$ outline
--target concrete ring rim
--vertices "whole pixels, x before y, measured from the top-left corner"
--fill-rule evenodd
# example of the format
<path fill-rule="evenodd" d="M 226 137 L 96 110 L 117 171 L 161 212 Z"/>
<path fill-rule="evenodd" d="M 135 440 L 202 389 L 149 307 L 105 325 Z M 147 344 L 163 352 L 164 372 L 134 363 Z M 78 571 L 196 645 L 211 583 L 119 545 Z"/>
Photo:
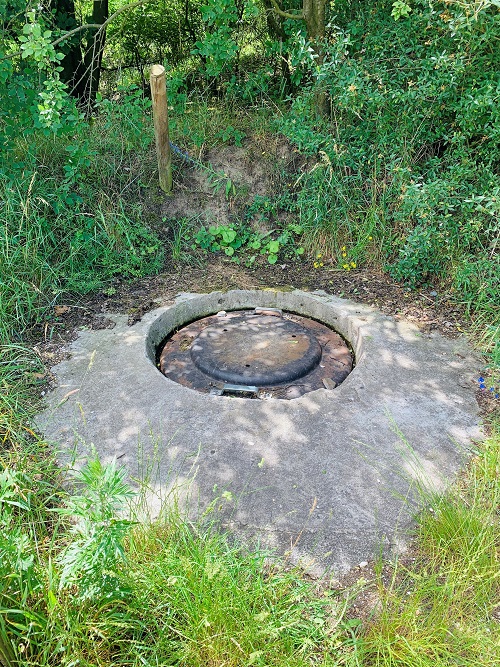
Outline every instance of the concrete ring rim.
<path fill-rule="evenodd" d="M 284 310 L 303 316 L 311 316 L 340 334 L 352 350 L 355 362 L 351 372 L 339 386 L 332 390 L 322 388 L 316 389 L 303 396 L 291 399 L 295 403 L 305 400 L 307 396 L 322 394 L 338 396 L 354 382 L 362 382 L 363 371 L 376 350 L 377 345 L 366 345 L 373 338 L 364 330 L 366 322 L 356 320 L 358 315 L 368 314 L 372 309 L 328 295 L 328 300 L 322 298 L 322 295 L 300 291 L 260 290 L 232 290 L 225 292 L 216 291 L 204 294 L 184 294 L 177 297 L 175 303 L 165 308 L 155 316 L 156 311 L 150 312 L 150 321 L 145 337 L 145 357 L 166 382 L 182 387 L 189 394 L 195 392 L 209 400 L 220 397 L 207 394 L 200 394 L 193 389 L 179 384 L 163 375 L 157 366 L 157 346 L 172 332 L 202 317 L 215 314 L 222 310 L 234 310 L 257 307 L 280 307 Z M 357 310 L 351 313 L 344 310 L 348 303 Z M 331 299 L 338 299 L 339 303 L 334 303 Z"/>

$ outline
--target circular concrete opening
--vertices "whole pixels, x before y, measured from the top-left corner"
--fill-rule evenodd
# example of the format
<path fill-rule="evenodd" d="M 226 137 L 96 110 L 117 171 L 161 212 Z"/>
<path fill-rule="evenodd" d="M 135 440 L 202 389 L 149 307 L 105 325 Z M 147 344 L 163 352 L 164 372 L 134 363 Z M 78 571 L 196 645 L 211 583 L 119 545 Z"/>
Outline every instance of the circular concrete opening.
<path fill-rule="evenodd" d="M 155 350 L 156 365 L 166 377 L 182 385 L 204 393 L 251 398 L 271 398 L 293 399 L 318 389 L 333 389 L 342 383 L 352 370 L 354 358 L 349 345 L 331 326 L 297 313 L 266 305 L 258 305 L 252 309 L 220 310 L 214 314 L 186 322 L 179 321 L 174 327 L 165 327 L 164 334 Z"/>

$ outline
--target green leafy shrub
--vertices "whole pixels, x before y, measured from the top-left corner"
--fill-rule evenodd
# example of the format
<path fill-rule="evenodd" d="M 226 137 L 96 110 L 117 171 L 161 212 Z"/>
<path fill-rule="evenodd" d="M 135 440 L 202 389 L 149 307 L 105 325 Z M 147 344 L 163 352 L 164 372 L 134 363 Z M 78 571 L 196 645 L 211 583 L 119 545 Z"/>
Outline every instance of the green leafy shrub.
<path fill-rule="evenodd" d="M 117 468 L 115 464 L 103 465 L 94 451 L 84 467 L 73 475 L 73 480 L 81 494 L 67 496 L 64 508 L 57 509 L 59 513 L 71 518 L 73 523 L 71 530 L 73 537 L 69 544 L 62 550 L 57 560 L 60 567 L 59 588 L 76 587 L 76 596 L 78 600 L 122 598 L 129 591 L 119 575 L 120 563 L 125 561 L 124 540 L 132 525 L 131 521 L 120 516 L 129 501 L 134 497 L 134 493 L 125 480 L 126 471 L 122 468 Z"/>
<path fill-rule="evenodd" d="M 433 176 L 416 178 L 406 188 L 401 206 L 396 216 L 397 220 L 415 220 L 417 224 L 403 240 L 397 260 L 390 269 L 393 276 L 413 287 L 429 281 L 434 277 L 451 277 L 455 279 L 455 287 L 465 301 L 472 298 L 472 282 L 459 278 L 468 274 L 466 266 L 472 264 L 483 267 L 477 274 L 479 283 L 474 281 L 477 291 L 476 296 L 484 306 L 488 299 L 500 306 L 494 284 L 488 278 L 480 289 L 480 275 L 484 278 L 498 266 L 496 247 L 499 241 L 500 229 L 497 216 L 499 209 L 498 201 L 499 191 L 493 172 L 484 166 L 480 173 L 476 173 L 476 164 L 465 161 Z M 454 269 L 457 265 L 464 268 L 460 270 Z"/>
<path fill-rule="evenodd" d="M 500 20 L 493 4 L 483 3 L 474 13 L 461 3 L 413 3 L 409 5 L 374 1 L 362 6 L 344 2 L 335 5 L 337 28 L 332 23 L 323 59 L 319 66 L 309 55 L 307 43 L 295 40 L 296 52 L 289 52 L 301 82 L 287 113 L 277 117 L 274 124 L 306 155 L 317 158 L 295 186 L 296 203 L 307 245 L 338 256 L 341 246 L 349 247 L 357 260 L 386 262 L 393 277 L 413 287 L 442 280 L 462 299 L 461 289 L 468 285 L 463 298 L 473 308 L 471 294 L 476 288 L 480 307 L 498 311 L 496 288 L 498 229 L 498 172 L 500 165 L 500 84 L 498 79 L 500 53 L 496 46 L 500 33 Z M 327 90 L 331 105 L 331 118 L 318 118 L 315 112 L 316 89 L 320 83 Z M 477 281 L 473 281 L 466 266 L 481 266 Z"/>
<path fill-rule="evenodd" d="M 194 45 L 193 53 L 201 57 L 204 64 L 205 75 L 209 78 L 216 77 L 226 70 L 230 68 L 238 53 L 239 48 L 233 34 L 239 18 L 237 5 L 231 0 L 207 0 L 206 4 L 201 7 L 201 12 L 206 28 L 206 32 L 202 40 L 198 40 Z"/>
<path fill-rule="evenodd" d="M 227 125 L 226 127 L 222 129 L 217 133 L 216 137 L 220 139 L 225 143 L 231 142 L 238 146 L 242 146 L 242 141 L 245 137 L 246 133 L 239 130 L 235 128 L 231 125 Z"/>

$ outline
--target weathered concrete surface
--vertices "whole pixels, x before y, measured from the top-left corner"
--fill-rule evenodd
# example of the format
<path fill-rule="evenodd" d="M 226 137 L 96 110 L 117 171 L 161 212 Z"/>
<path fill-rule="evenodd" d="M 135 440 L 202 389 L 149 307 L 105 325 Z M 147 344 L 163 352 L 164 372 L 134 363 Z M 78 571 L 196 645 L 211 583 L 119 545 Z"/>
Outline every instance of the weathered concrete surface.
<path fill-rule="evenodd" d="M 438 488 L 459 469 L 472 439 L 480 437 L 477 405 L 474 398 L 474 373 L 478 364 L 464 340 L 448 340 L 437 334 L 423 336 L 414 325 L 388 317 L 370 308 L 320 293 L 237 291 L 207 295 L 182 295 L 175 305 L 154 310 L 132 327 L 127 327 L 125 315 L 112 316 L 117 325 L 113 330 L 83 331 L 71 346 L 71 358 L 52 368 L 60 384 L 48 397 L 48 407 L 39 417 L 39 427 L 67 453 L 76 445 L 84 456 L 92 442 L 105 461 L 115 458 L 129 469 L 131 476 L 152 475 L 151 485 L 160 492 L 178 480 L 190 480 L 191 512 L 201 512 L 213 503 L 215 515 L 243 538 L 257 538 L 261 544 L 278 547 L 317 570 L 332 566 L 337 574 L 376 554 L 380 548 L 404 546 L 405 532 L 418 505 L 415 489 L 420 478 Z M 161 375 L 152 362 L 156 345 L 172 328 L 216 311 L 268 305 L 316 318 L 333 326 L 352 343 L 358 364 L 349 377 L 333 391 L 321 389 L 291 401 L 273 400 L 263 401 L 202 395 L 176 384 Z"/>

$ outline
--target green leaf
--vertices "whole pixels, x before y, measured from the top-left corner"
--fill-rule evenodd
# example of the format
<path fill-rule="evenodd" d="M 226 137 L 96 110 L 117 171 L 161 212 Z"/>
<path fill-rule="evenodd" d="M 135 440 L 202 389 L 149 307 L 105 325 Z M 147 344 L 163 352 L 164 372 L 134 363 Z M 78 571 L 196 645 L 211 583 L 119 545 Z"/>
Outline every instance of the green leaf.
<path fill-rule="evenodd" d="M 57 604 L 57 598 L 53 591 L 49 588 L 47 596 L 48 600 L 47 599 L 49 611 L 53 611 L 55 608 Z"/>
<path fill-rule="evenodd" d="M 233 242 L 236 237 L 236 231 L 232 229 L 224 229 L 223 233 L 222 231 L 222 235 L 223 241 L 227 244 L 229 244 Z"/>
<path fill-rule="evenodd" d="M 407 18 L 412 10 L 408 4 L 402 0 L 397 0 L 392 4 L 392 9 L 391 16 L 397 21 L 402 17 Z"/>

